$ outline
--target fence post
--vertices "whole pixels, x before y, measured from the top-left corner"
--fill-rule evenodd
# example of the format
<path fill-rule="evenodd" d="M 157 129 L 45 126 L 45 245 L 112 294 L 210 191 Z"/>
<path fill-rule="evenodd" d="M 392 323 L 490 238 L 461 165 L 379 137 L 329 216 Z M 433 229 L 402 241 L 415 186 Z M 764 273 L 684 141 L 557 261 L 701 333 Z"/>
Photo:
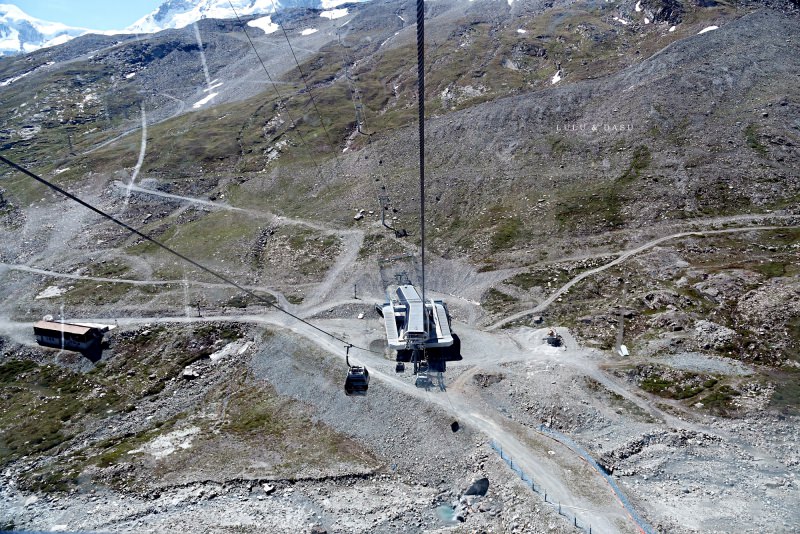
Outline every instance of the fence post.
<path fill-rule="evenodd" d="M 547 502 L 547 494 L 545 490 L 544 497 L 544 501 Z"/>
<path fill-rule="evenodd" d="M 560 500 L 558 504 L 558 509 L 559 515 L 562 515 L 562 512 Z"/>
<path fill-rule="evenodd" d="M 574 516 L 574 526 L 577 527 L 577 516 Z"/>

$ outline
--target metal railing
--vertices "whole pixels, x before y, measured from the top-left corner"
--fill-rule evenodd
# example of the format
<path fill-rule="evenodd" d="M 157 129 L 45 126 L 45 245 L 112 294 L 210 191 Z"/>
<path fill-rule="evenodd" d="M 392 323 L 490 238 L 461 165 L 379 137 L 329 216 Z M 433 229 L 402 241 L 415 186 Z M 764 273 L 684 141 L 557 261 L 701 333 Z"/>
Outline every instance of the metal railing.
<path fill-rule="evenodd" d="M 617 497 L 632 519 L 645 534 L 657 534 L 651 525 L 638 514 L 633 506 L 614 480 L 605 469 L 600 466 L 588 452 L 573 440 L 567 436 L 553 429 L 540 424 L 539 431 L 544 434 L 547 435 L 567 447 L 580 456 L 605 479 L 614 492 Z"/>
<path fill-rule="evenodd" d="M 583 459 L 605 479 L 631 518 L 644 534 L 656 534 L 656 530 L 636 512 L 633 506 L 614 480 L 594 459 L 587 451 L 570 438 L 559 432 L 540 424 L 539 432 L 567 447 Z M 554 507 L 560 515 L 572 520 L 573 525 L 583 531 L 592 534 L 592 526 L 586 521 L 579 519 L 577 513 L 568 511 L 571 507 L 548 499 L 547 490 L 540 484 L 536 484 L 534 478 L 526 474 L 519 465 L 515 464 L 512 457 L 505 453 L 496 441 L 492 440 L 490 444 L 493 449 L 498 452 L 500 456 L 530 489 L 541 496 L 546 503 Z"/>
<path fill-rule="evenodd" d="M 505 461 L 514 472 L 518 474 L 521 480 L 533 491 L 541 496 L 546 504 L 548 504 L 558 511 L 559 515 L 572 519 L 573 525 L 583 531 L 592 534 L 592 528 L 590 524 L 583 520 L 579 520 L 576 514 L 571 514 L 566 510 L 569 506 L 562 506 L 560 502 L 555 502 L 548 500 L 547 490 L 540 484 L 536 484 L 533 477 L 528 476 L 518 465 L 514 464 L 513 459 L 503 451 L 501 446 L 493 440 L 490 443 L 491 447 L 500 454 L 501 459 Z"/>

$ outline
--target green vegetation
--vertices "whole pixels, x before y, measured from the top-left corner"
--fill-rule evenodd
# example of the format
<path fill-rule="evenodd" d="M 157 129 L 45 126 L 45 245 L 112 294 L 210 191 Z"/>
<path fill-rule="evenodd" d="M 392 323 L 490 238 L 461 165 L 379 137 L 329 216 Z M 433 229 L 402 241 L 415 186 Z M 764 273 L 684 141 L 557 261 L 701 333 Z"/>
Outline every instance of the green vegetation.
<path fill-rule="evenodd" d="M 91 264 L 88 272 L 88 276 L 106 278 L 124 278 L 131 270 L 129 265 L 119 260 L 114 260 L 110 261 L 103 261 Z"/>
<path fill-rule="evenodd" d="M 648 366 L 638 365 L 637 370 L 644 375 L 639 384 L 642 389 L 650 393 L 666 398 L 681 400 L 692 398 L 705 391 L 711 391 L 719 382 L 718 377 L 687 371 L 682 371 L 659 366 Z M 718 387 L 717 392 L 725 393 L 731 387 L 725 385 Z"/>
<path fill-rule="evenodd" d="M 581 272 L 590 268 L 589 266 L 582 267 L 569 263 L 561 263 L 532 268 L 530 271 L 519 273 L 505 280 L 506 283 L 519 287 L 525 290 L 529 290 L 534 287 L 541 287 L 546 289 L 548 282 L 555 287 L 561 286 Z"/>
<path fill-rule="evenodd" d="M 511 247 L 523 234 L 521 221 L 516 217 L 501 219 L 495 228 L 491 240 L 491 249 L 496 252 Z"/>
<path fill-rule="evenodd" d="M 229 417 L 225 426 L 227 431 L 235 433 L 248 435 L 257 434 L 261 439 L 278 438 L 287 430 L 291 417 L 286 415 L 291 412 L 286 409 L 290 403 L 272 396 L 260 395 L 253 395 L 254 391 L 249 390 L 241 392 L 231 397 L 229 407 Z"/>
<path fill-rule="evenodd" d="M 796 264 L 795 262 L 788 263 L 777 261 L 768 261 L 764 263 L 759 262 L 749 265 L 752 269 L 770 278 L 781 277 L 785 276 L 791 272 L 797 273 Z"/>
<path fill-rule="evenodd" d="M 614 227 L 623 225 L 624 220 L 621 214 L 623 204 L 622 194 L 615 184 L 594 182 L 573 187 L 564 191 L 560 198 L 559 206 L 555 213 L 556 220 L 565 229 L 576 230 L 580 227 L 595 228 Z"/>
<path fill-rule="evenodd" d="M 628 168 L 617 178 L 610 182 L 593 181 L 588 184 L 584 183 L 574 186 L 562 192 L 558 208 L 555 213 L 556 219 L 563 228 L 571 230 L 582 228 L 590 229 L 597 228 L 611 228 L 623 225 L 624 221 L 622 210 L 629 198 L 631 185 L 641 178 L 641 173 L 651 165 L 652 157 L 649 147 L 645 145 L 639 145 L 634 148 Z"/>
<path fill-rule="evenodd" d="M 0 414 L 0 465 L 24 455 L 29 455 L 48 450 L 66 440 L 76 431 L 78 422 L 85 416 L 99 415 L 109 410 L 118 410 L 123 406 L 123 400 L 113 388 L 105 386 L 95 378 L 77 374 L 53 365 L 43 366 L 27 360 L 12 360 L 0 365 L 0 383 L 7 397 Z"/>
<path fill-rule="evenodd" d="M 310 468 L 316 470 L 345 462 L 363 463 L 364 459 L 371 459 L 371 455 L 358 444 L 315 419 L 311 407 L 293 399 L 277 395 L 272 387 L 263 383 L 252 383 L 249 378 L 245 380 L 227 400 L 227 410 L 223 427 L 227 435 L 239 440 L 245 448 L 254 452 L 244 454 L 248 458 L 263 458 L 266 450 L 273 466 L 269 469 L 276 475 L 292 477 L 302 476 L 303 469 Z M 211 462 L 219 462 L 218 448 L 213 445 L 215 438 L 206 432 L 201 440 L 205 443 L 198 443 L 193 454 L 192 462 L 198 455 L 203 459 L 207 453 Z"/>
<path fill-rule="evenodd" d="M 538 273 L 529 272 L 525 272 L 513 276 L 506 280 L 507 283 L 521 288 L 525 290 L 529 290 L 534 287 L 545 285 L 548 279 L 544 273 L 536 272 Z"/>
<path fill-rule="evenodd" d="M 650 150 L 646 145 L 639 145 L 634 150 L 631 162 L 627 171 L 620 177 L 619 181 L 624 183 L 632 181 L 640 177 L 640 173 L 651 165 L 652 158 Z"/>
<path fill-rule="evenodd" d="M 286 298 L 289 303 L 295 305 L 299 305 L 303 303 L 304 299 L 304 297 L 297 295 L 287 295 Z"/>
<path fill-rule="evenodd" d="M 761 156 L 766 158 L 767 154 L 766 146 L 762 144 L 759 137 L 760 133 L 757 124 L 751 123 L 744 129 L 744 133 L 747 145 Z"/>
<path fill-rule="evenodd" d="M 703 404 L 704 408 L 721 415 L 726 415 L 731 407 L 734 397 L 739 395 L 740 393 L 728 385 L 723 385 L 698 401 Z"/>
<path fill-rule="evenodd" d="M 672 379 L 660 377 L 648 377 L 641 381 L 640 387 L 646 391 L 666 398 L 681 399 L 686 399 L 695 396 L 703 390 L 702 385 L 685 385 Z"/>
<path fill-rule="evenodd" d="M 295 228 L 290 230 L 286 230 L 289 236 L 289 245 L 294 251 L 302 253 L 295 267 L 302 274 L 307 276 L 314 275 L 319 275 L 327 271 L 338 250 L 340 242 L 338 238 L 332 235 L 323 235 L 313 230 L 306 228 Z"/>
<path fill-rule="evenodd" d="M 780 374 L 773 375 L 771 379 L 775 385 L 774 391 L 770 401 L 769 406 L 785 414 L 800 415 L 800 372 L 794 367 L 784 367 Z"/>
<path fill-rule="evenodd" d="M 74 287 L 63 295 L 64 301 L 69 304 L 85 304 L 100 305 L 118 302 L 125 299 L 148 300 L 163 290 L 157 285 L 132 285 L 127 283 L 99 282 L 87 280 L 77 280 L 70 284 Z"/>
<path fill-rule="evenodd" d="M 258 226 L 258 221 L 254 221 L 252 216 L 235 212 L 214 212 L 187 224 L 182 225 L 173 237 L 166 242 L 178 250 L 191 252 L 196 257 L 206 258 L 217 257 L 224 259 L 233 259 L 237 256 L 231 253 L 235 245 L 246 243 L 254 239 Z"/>
<path fill-rule="evenodd" d="M 215 340 L 220 339 L 227 341 L 234 341 L 242 337 L 242 333 L 241 328 L 236 325 L 226 324 L 205 324 L 195 329 L 195 335 L 203 339 Z"/>
<path fill-rule="evenodd" d="M 0 365 L 0 382 L 5 383 L 10 383 L 25 373 L 38 367 L 36 363 L 28 360 L 12 360 L 4 364 Z"/>
<path fill-rule="evenodd" d="M 508 311 L 518 300 L 514 297 L 498 290 L 494 288 L 490 288 L 485 294 L 481 302 L 482 307 L 491 313 L 496 313 Z"/>

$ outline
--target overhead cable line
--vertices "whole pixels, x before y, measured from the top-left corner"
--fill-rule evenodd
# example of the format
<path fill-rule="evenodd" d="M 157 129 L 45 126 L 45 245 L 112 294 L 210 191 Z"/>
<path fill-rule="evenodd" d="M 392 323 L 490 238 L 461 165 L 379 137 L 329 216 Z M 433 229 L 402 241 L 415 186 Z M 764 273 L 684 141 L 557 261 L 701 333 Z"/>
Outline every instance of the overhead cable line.
<path fill-rule="evenodd" d="M 243 286 L 233 280 L 171 248 L 165 244 L 148 235 L 143 233 L 102 210 L 94 206 L 12 161 L 0 155 L 0 161 L 12 168 L 43 184 L 49 188 L 89 209 L 134 234 L 159 247 L 199 269 L 232 286 L 268 306 L 294 319 L 335 340 L 363 351 L 375 354 L 383 354 L 363 347 L 357 346 L 317 326 L 275 304 L 266 298 Z"/>
<path fill-rule="evenodd" d="M 339 160 L 336 148 L 326 127 L 322 116 L 318 108 L 312 91 L 307 82 L 305 75 L 302 70 L 287 33 L 283 25 L 280 21 L 276 24 L 281 28 L 291 52 L 305 87 L 309 94 L 310 100 L 319 119 L 327 140 L 333 151 L 334 156 L 338 166 Z M 276 14 L 278 9 L 274 0 L 270 0 Z"/>
<path fill-rule="evenodd" d="M 362 126 L 367 130 L 366 117 L 360 91 L 355 83 L 355 81 L 350 75 L 348 66 L 351 62 L 350 54 L 345 52 L 351 47 L 343 45 L 341 33 L 344 24 L 337 28 L 337 37 L 340 48 L 340 54 L 342 58 L 342 62 L 345 73 L 345 78 L 348 84 L 355 113 L 356 129 L 357 132 L 368 137 L 369 142 L 371 142 L 371 134 L 363 131 Z"/>
<path fill-rule="evenodd" d="M 420 194 L 420 221 L 421 243 L 421 272 L 422 300 L 425 301 L 426 288 L 425 281 L 425 160 L 424 137 L 424 125 L 425 113 L 424 100 L 425 96 L 424 85 L 424 0 L 417 0 L 417 48 L 418 94 L 419 150 Z"/>
<path fill-rule="evenodd" d="M 262 67 L 270 83 L 278 96 L 279 105 L 283 105 L 287 116 L 289 119 L 291 127 L 295 129 L 298 136 L 306 149 L 319 176 L 320 180 L 324 181 L 324 178 L 315 158 L 297 124 L 292 117 L 281 93 L 271 76 L 252 39 L 246 29 L 246 27 L 239 16 L 230 0 L 228 2 L 233 12 Z"/>

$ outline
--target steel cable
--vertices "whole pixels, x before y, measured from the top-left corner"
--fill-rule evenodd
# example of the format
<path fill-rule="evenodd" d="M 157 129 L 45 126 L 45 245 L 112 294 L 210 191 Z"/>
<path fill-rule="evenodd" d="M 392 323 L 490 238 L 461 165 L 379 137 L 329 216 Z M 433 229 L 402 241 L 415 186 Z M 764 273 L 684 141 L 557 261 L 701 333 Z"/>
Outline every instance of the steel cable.
<path fill-rule="evenodd" d="M 49 188 L 109 220 L 134 234 L 159 247 L 199 269 L 232 286 L 260 302 L 338 341 L 363 351 L 374 354 L 383 354 L 383 353 L 355 345 L 311 323 L 275 304 L 268 299 L 243 286 L 231 279 L 173 249 L 150 236 L 145 234 L 98 208 L 10 160 L 0 155 L 0 161 L 14 169 L 43 184 Z"/>

